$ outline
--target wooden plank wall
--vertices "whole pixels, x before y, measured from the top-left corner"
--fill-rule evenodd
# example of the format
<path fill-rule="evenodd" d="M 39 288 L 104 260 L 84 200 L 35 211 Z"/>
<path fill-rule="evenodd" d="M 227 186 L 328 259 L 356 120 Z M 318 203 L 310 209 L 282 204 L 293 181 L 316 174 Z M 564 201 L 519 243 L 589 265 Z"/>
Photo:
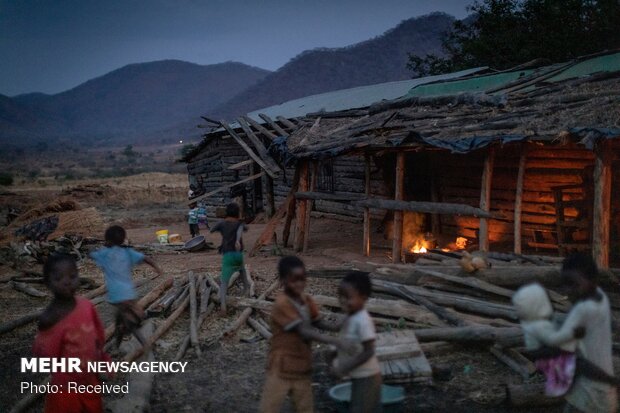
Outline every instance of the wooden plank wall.
<path fill-rule="evenodd" d="M 526 162 L 522 210 L 523 244 L 526 249 L 527 243 L 534 240 L 534 230 L 544 237 L 545 242 L 555 242 L 555 211 L 552 187 L 583 183 L 583 176 L 591 176 L 594 159 L 593 152 L 581 148 L 564 146 L 556 147 L 531 146 Z M 514 205 L 520 149 L 517 145 L 499 148 L 496 154 L 491 193 L 491 211 L 501 215 L 501 219 L 490 220 L 489 230 L 491 243 L 502 243 L 511 244 L 513 240 Z M 440 153 L 431 154 L 435 168 L 434 172 L 439 178 L 441 201 L 460 203 L 478 206 L 480 198 L 480 182 L 485 150 L 465 155 L 456 155 Z M 452 217 L 442 216 L 443 233 L 471 238 L 476 238 L 479 223 L 477 219 L 465 217 Z M 572 189 L 564 199 L 577 199 L 583 196 L 580 189 Z M 576 209 L 566 211 L 568 216 L 576 216 Z"/>

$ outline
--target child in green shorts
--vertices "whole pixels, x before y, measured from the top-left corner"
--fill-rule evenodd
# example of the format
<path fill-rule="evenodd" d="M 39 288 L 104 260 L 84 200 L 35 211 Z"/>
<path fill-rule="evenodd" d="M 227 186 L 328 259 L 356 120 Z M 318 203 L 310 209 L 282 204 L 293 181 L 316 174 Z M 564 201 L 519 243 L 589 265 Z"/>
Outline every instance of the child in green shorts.
<path fill-rule="evenodd" d="M 241 280 L 244 286 L 243 295 L 248 295 L 250 284 L 245 270 L 243 254 L 243 244 L 242 233 L 247 231 L 247 226 L 239 218 L 240 213 L 239 206 L 235 203 L 229 203 L 226 208 L 226 218 L 215 225 L 210 231 L 211 233 L 218 232 L 222 235 L 222 241 L 220 251 L 222 254 L 222 267 L 220 281 L 220 314 L 226 315 L 226 294 L 229 282 L 232 276 L 235 272 L 239 271 Z"/>

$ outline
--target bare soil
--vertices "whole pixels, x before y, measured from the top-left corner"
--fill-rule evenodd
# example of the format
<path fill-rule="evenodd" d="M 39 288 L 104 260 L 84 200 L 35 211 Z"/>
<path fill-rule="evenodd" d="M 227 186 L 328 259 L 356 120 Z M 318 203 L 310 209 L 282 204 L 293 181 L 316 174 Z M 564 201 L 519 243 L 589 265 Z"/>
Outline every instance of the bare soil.
<path fill-rule="evenodd" d="M 232 308 L 224 319 L 215 312 L 208 317 L 200 333 L 203 354 L 199 359 L 190 347 L 184 359 L 189 365 L 185 374 L 156 374 L 151 399 L 151 412 L 256 412 L 264 379 L 267 342 L 257 339 L 255 332 L 246 326 L 237 335 L 219 340 L 212 339 L 235 319 L 239 311 Z M 522 383 L 523 379 L 498 361 L 484 348 L 469 347 L 453 353 L 429 357 L 431 365 L 449 366 L 453 376 L 447 381 L 436 381 L 431 385 L 406 385 L 406 411 L 427 412 L 473 412 L 534 411 L 509 409 L 503 402 L 506 383 Z M 165 228 L 188 239 L 189 231 L 185 222 L 185 206 L 181 195 L 177 202 L 162 203 L 139 200 L 128 206 L 99 199 L 80 199 L 85 206 L 96 206 L 108 222 L 121 222 L 128 230 L 128 238 L 132 244 L 154 243 L 156 230 Z M 361 241 L 361 225 L 345 222 L 316 219 L 312 224 L 310 251 L 303 257 L 308 267 L 331 266 L 364 259 L 359 252 Z M 19 357 L 28 357 L 37 326 L 30 324 L 0 337 L 0 411 L 5 411 L 22 397 L 19 386 L 21 381 L 39 381 L 43 378 L 36 375 L 19 373 Z M 156 253 L 153 257 L 167 274 L 178 278 L 186 277 L 189 270 L 218 276 L 221 259 L 213 249 L 195 253 L 175 252 Z M 15 291 L 6 284 L 0 284 L 0 313 L 2 321 L 14 319 L 45 306 L 50 298 L 34 298 Z M 337 383 L 321 356 L 321 347 L 317 345 L 314 381 L 316 410 L 320 412 L 337 411 L 327 395 L 328 388 Z M 259 293 L 273 281 L 279 256 L 268 249 L 259 256 L 247 259 Z M 157 360 L 172 360 L 177 351 L 179 342 L 188 332 L 189 320 L 185 313 L 153 349 Z M 37 203 L 54 198 L 56 194 L 48 190 L 0 198 L 3 203 Z M 309 279 L 309 294 L 336 295 L 336 279 Z M 80 274 L 102 284 L 102 274 L 89 259 L 80 267 Z M 253 224 L 245 237 L 246 245 L 251 247 L 265 224 Z M 105 325 L 112 322 L 111 306 L 105 302 L 96 306 Z M 372 261 L 387 261 L 387 250 L 374 248 Z M 152 276 L 150 268 L 141 265 L 135 272 L 135 279 Z M 143 295 L 160 281 L 155 279 L 142 286 L 138 294 Z M 15 273 L 14 269 L 0 265 L 0 276 Z M 219 239 L 209 233 L 208 240 L 218 245 Z M 382 243 L 381 237 L 375 236 L 372 243 Z M 113 381 L 121 382 L 126 379 L 120 375 Z M 555 412 L 561 408 L 550 408 L 544 411 Z M 32 411 L 41 411 L 41 403 Z M 235 287 L 232 294 L 239 294 L 239 289 Z M 294 411 L 289 404 L 285 411 Z"/>

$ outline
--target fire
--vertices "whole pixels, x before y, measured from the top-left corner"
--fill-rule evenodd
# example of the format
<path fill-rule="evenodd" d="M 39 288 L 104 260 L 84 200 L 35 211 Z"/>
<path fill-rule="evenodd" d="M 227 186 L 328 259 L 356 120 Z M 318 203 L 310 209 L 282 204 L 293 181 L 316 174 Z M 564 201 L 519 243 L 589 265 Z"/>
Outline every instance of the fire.
<path fill-rule="evenodd" d="M 428 251 L 427 246 L 428 246 L 426 241 L 418 241 L 410 248 L 410 252 L 415 253 L 427 253 Z"/>

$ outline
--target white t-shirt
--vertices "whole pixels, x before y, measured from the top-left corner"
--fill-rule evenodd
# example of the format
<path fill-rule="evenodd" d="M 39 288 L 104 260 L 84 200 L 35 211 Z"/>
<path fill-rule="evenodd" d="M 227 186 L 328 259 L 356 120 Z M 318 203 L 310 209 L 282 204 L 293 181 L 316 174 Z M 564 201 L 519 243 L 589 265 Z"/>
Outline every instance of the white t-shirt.
<path fill-rule="evenodd" d="M 352 342 L 359 343 L 353 351 L 347 354 L 339 353 L 337 358 L 341 360 L 358 356 L 363 350 L 363 343 L 367 341 L 376 339 L 376 333 L 374 324 L 367 310 L 363 309 L 348 317 L 341 329 L 340 336 Z M 362 364 L 348 373 L 351 378 L 363 378 L 373 376 L 381 372 L 377 357 L 374 355 Z"/>

